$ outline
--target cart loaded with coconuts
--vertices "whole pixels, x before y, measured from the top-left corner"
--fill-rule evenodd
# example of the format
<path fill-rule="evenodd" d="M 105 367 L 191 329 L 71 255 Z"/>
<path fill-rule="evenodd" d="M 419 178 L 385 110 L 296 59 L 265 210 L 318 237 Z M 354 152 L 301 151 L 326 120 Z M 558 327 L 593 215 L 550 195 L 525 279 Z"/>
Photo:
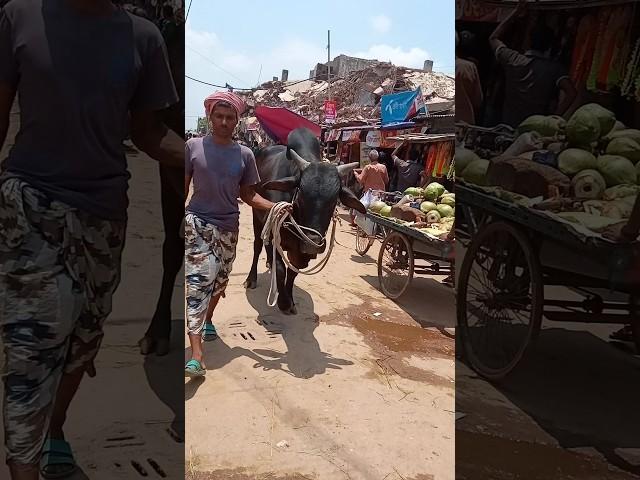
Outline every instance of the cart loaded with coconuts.
<path fill-rule="evenodd" d="M 437 182 L 432 182 L 424 188 L 412 187 L 402 192 L 391 193 L 379 191 L 369 191 L 370 198 L 365 202 L 368 207 L 367 215 L 356 215 L 356 251 L 361 255 L 365 255 L 376 239 L 382 241 L 377 261 L 378 275 L 381 290 L 388 298 L 397 299 L 406 291 L 415 275 L 429 274 L 452 278 L 453 274 L 454 254 L 453 244 L 455 209 L 455 194 L 446 191 L 444 186 Z"/>
<path fill-rule="evenodd" d="M 623 326 L 613 339 L 632 342 L 640 353 L 640 250 L 637 242 L 617 242 L 616 232 L 629 220 L 640 189 L 640 131 L 628 128 L 616 119 L 614 113 L 597 104 L 588 104 L 579 108 L 566 121 L 559 117 L 536 115 L 528 118 L 516 129 L 501 125 L 494 128 L 484 128 L 458 123 L 455 163 L 457 207 L 456 230 L 462 261 L 457 282 L 457 321 L 463 356 L 478 373 L 494 381 L 503 378 L 518 365 L 540 331 L 542 318 L 555 321 L 618 324 Z"/>

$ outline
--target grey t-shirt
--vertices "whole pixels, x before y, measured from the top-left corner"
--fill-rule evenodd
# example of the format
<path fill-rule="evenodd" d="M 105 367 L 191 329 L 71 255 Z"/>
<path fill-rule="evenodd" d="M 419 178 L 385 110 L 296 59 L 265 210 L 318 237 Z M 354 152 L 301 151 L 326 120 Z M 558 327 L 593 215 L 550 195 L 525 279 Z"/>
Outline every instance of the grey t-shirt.
<path fill-rule="evenodd" d="M 168 107 L 178 101 L 170 71 L 163 39 L 158 29 L 149 21 L 132 15 L 119 8 L 109 16 L 95 17 L 82 14 L 71 8 L 66 0 L 21 0 L 9 2 L 0 13 L 0 82 L 17 86 L 21 113 L 21 126 L 15 143 L 2 167 L 5 173 L 22 178 L 51 197 L 104 219 L 125 220 L 128 202 L 127 193 L 129 175 L 122 143 L 128 132 L 128 115 L 131 110 L 157 111 Z"/>
<path fill-rule="evenodd" d="M 397 191 L 404 192 L 407 188 L 418 186 L 420 179 L 420 174 L 424 168 L 423 166 L 416 162 L 404 160 L 394 156 L 394 163 L 397 168 L 398 175 L 397 180 Z"/>
<path fill-rule="evenodd" d="M 214 143 L 211 135 L 189 139 L 185 145 L 185 173 L 192 176 L 193 193 L 187 208 L 187 212 L 191 213 L 225 231 L 236 232 L 239 228 L 239 208 L 237 200 L 241 186 L 258 184 L 260 180 L 254 155 L 248 147 L 234 143 L 227 145 L 221 145 Z"/>

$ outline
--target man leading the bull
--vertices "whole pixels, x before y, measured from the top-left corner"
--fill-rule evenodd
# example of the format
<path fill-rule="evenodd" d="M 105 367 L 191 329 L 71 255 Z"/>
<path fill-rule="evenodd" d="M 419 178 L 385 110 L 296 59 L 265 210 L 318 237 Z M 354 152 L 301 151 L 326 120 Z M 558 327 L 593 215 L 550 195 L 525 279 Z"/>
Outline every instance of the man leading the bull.
<path fill-rule="evenodd" d="M 230 92 L 216 92 L 205 99 L 204 106 L 210 125 L 211 134 L 188 140 L 185 147 L 185 192 L 187 196 L 192 183 L 193 193 L 186 208 L 185 229 L 185 267 L 188 334 L 192 351 L 191 358 L 185 365 L 185 377 L 202 377 L 207 370 L 203 360 L 202 341 L 215 339 L 217 335 L 211 319 L 214 310 L 225 291 L 235 257 L 239 226 L 239 213 L 238 197 L 253 208 L 269 211 L 275 204 L 256 193 L 255 186 L 260 180 L 254 155 L 250 149 L 233 141 L 233 133 L 240 117 L 246 109 L 244 101 L 238 96 Z"/>

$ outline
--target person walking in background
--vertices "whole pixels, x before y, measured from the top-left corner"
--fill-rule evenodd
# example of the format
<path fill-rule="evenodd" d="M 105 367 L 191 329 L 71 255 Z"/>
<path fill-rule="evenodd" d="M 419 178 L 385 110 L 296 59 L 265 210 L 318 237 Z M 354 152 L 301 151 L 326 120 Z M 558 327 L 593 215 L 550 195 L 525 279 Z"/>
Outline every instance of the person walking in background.
<path fill-rule="evenodd" d="M 365 194 L 370 190 L 386 191 L 386 189 L 389 183 L 389 176 L 385 165 L 379 163 L 379 152 L 373 148 L 368 155 L 370 163 L 363 168 L 354 170 L 354 174 L 357 182 L 362 186 L 362 190 Z M 351 226 L 355 226 L 355 215 L 352 210 L 351 217 Z"/>

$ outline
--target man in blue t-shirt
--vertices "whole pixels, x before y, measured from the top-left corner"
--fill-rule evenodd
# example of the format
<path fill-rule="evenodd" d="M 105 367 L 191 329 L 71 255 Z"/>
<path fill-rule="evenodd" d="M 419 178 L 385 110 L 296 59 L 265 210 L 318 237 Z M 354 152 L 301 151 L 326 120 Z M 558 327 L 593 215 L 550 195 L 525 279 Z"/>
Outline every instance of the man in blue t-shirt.
<path fill-rule="evenodd" d="M 234 141 L 233 133 L 240 117 L 246 108 L 244 101 L 232 92 L 218 92 L 208 96 L 204 103 L 207 116 L 210 122 L 211 135 L 188 140 L 185 149 L 185 191 L 187 195 L 192 185 L 193 193 L 186 209 L 185 228 L 185 267 L 188 334 L 192 351 L 191 358 L 185 365 L 185 376 L 196 377 L 205 375 L 206 367 L 203 361 L 202 341 L 213 340 L 218 336 L 211 321 L 215 307 L 224 294 L 235 257 L 239 226 L 239 197 L 255 209 L 270 210 L 274 204 L 256 193 L 255 186 L 260 180 L 254 156 L 249 148 Z"/>
<path fill-rule="evenodd" d="M 6 140 L 11 106 L 18 92 L 20 104 L 20 130 L 7 158 L 3 159 L 0 186 L 0 328 L 5 350 L 4 403 L 5 449 L 13 480 L 38 480 L 40 472 L 46 478 L 69 476 L 76 468 L 71 448 L 64 436 L 63 426 L 69 406 L 85 373 L 95 375 L 94 361 L 103 336 L 103 324 L 111 310 L 113 296 L 120 279 L 120 264 L 127 218 L 127 192 L 129 176 L 123 142 L 130 128 L 134 145 L 162 164 L 178 167 L 184 164 L 184 141 L 159 120 L 159 112 L 178 102 L 161 33 L 150 21 L 132 15 L 108 0 L 24 0 L 8 2 L 0 11 L 0 145 Z"/>

